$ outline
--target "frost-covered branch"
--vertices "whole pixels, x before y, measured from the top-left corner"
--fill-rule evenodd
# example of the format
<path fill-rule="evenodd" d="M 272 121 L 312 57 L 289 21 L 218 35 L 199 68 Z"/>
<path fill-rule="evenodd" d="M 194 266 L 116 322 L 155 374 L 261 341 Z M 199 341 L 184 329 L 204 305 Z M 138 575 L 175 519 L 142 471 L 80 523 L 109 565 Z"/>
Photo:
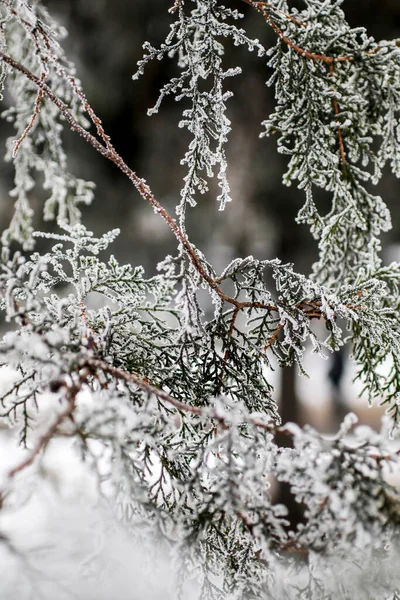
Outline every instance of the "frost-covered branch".
<path fill-rule="evenodd" d="M 400 493 L 389 477 L 400 465 L 396 435 L 400 414 L 400 265 L 381 265 L 380 235 L 390 227 L 390 214 L 382 199 L 372 194 L 368 183 L 377 184 L 387 161 L 396 175 L 400 173 L 399 101 L 400 97 L 400 50 L 396 42 L 376 42 L 361 28 L 350 28 L 338 0 L 304 0 L 303 10 L 290 9 L 286 0 L 243 1 L 258 11 L 277 36 L 276 46 L 267 50 L 236 24 L 241 15 L 218 0 L 183 0 L 169 3 L 172 22 L 169 34 L 158 49 L 146 42 L 138 74 L 155 58 L 176 58 L 176 72 L 162 88 L 152 114 L 169 94 L 183 104 L 181 125 L 191 136 L 183 162 L 186 169 L 175 218 L 165 210 L 146 182 L 123 160 L 90 104 L 58 41 L 65 35 L 39 3 L 1 1 L 0 84 L 10 104 L 5 114 L 17 130 L 7 153 L 15 165 L 16 213 L 4 237 L 0 265 L 0 305 L 5 317 L 5 331 L 0 344 L 0 364 L 9 369 L 0 391 L 0 421 L 17 429 L 26 454 L 9 470 L 8 487 L 16 496 L 26 477 L 40 481 L 39 460 L 57 438 L 72 439 L 82 459 L 97 475 L 100 492 L 109 494 L 126 530 L 155 528 L 179 556 L 178 585 L 193 572 L 200 574 L 202 598 L 275 598 L 280 591 L 283 563 L 291 576 L 287 598 L 338 598 L 331 580 L 336 560 L 376 565 L 398 541 Z M 219 209 L 231 200 L 226 151 L 230 129 L 227 80 L 242 71 L 226 62 L 225 52 L 228 42 L 268 56 L 277 105 L 264 122 L 266 135 L 278 133 L 278 150 L 290 158 L 284 183 L 296 182 L 307 196 L 297 221 L 308 223 L 318 243 L 319 258 L 309 278 L 278 259 L 234 258 L 219 275 L 199 248 L 193 246 L 186 224 L 186 211 L 217 180 Z M 146 278 L 141 267 L 120 263 L 108 250 L 118 233 L 117 229 L 97 238 L 80 223 L 79 203 L 92 201 L 93 185 L 68 174 L 61 133 L 67 125 L 105 158 L 115 164 L 176 236 L 177 252 L 158 265 L 158 275 Z M 368 398 L 386 403 L 389 415 L 380 434 L 357 424 L 354 415 L 348 415 L 336 436 L 325 436 L 310 428 L 281 422 L 271 371 L 293 365 L 306 375 L 304 359 L 310 348 L 322 359 L 345 343 L 349 343 Z M 57 232 L 33 232 L 28 194 L 40 172 L 44 174 L 44 188 L 52 191 L 44 206 L 44 218 L 57 218 Z M 304 514 L 303 522 L 291 525 L 288 509 L 277 501 L 275 487 L 286 483 Z M 331 193 L 331 212 L 323 214 L 314 200 L 315 187 Z M 309 566 L 301 570 L 292 556 L 306 556 Z M 206 318 L 202 309 L 206 289 L 210 309 Z M 285 435 L 293 447 L 280 447 L 279 435 Z M 33 252 L 38 237 L 47 249 Z M 14 251 L 13 241 L 32 253 Z M 388 577 L 388 594 L 395 589 Z"/>

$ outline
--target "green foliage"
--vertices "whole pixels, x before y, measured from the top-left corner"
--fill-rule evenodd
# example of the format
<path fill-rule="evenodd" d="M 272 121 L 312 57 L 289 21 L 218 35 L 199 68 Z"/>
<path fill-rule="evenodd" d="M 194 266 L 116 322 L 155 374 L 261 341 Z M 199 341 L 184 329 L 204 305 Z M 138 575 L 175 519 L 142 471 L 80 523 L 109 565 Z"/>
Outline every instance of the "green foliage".
<path fill-rule="evenodd" d="M 382 199 L 371 192 L 387 162 L 399 176 L 399 143 L 400 49 L 396 42 L 376 43 L 362 28 L 350 29 L 338 0 L 305 0 L 303 11 L 290 10 L 285 0 L 262 3 L 246 0 L 277 34 L 277 46 L 267 51 L 276 95 L 276 108 L 264 123 L 266 135 L 277 134 L 278 151 L 291 156 L 284 182 L 296 181 L 307 197 L 297 221 L 308 223 L 319 245 L 319 258 L 309 278 L 278 260 L 234 259 L 219 276 L 186 233 L 185 216 L 218 170 L 220 209 L 230 200 L 225 147 L 231 125 L 226 113 L 225 80 L 241 71 L 224 65 L 224 45 L 229 42 L 266 53 L 263 47 L 235 25 L 240 13 L 223 7 L 219 0 L 178 0 L 171 11 L 175 19 L 165 43 L 157 49 L 147 42 L 138 73 L 154 58 L 177 57 L 180 74 L 163 86 L 153 114 L 167 94 L 186 102 L 181 123 L 193 136 L 182 163 L 187 165 L 176 222 L 117 153 L 88 102 L 58 43 L 61 31 L 38 3 L 0 1 L 3 28 L 1 81 L 13 103 L 3 114 L 15 124 L 18 141 L 8 141 L 8 159 L 14 148 L 16 213 L 3 238 L 0 278 L 1 307 L 9 327 L 0 344 L 1 363 L 14 369 L 13 381 L 0 392 L 1 419 L 19 427 L 21 442 L 28 447 L 27 458 L 9 472 L 10 488 L 29 466 L 40 481 L 40 455 L 59 432 L 73 438 L 84 460 L 101 473 L 100 491 L 109 495 L 127 529 L 143 533 L 155 525 L 178 555 L 178 588 L 194 570 L 201 577 L 201 598 L 341 598 L 331 573 L 339 561 L 379 565 L 390 543 L 395 547 L 399 524 L 399 492 L 388 480 L 388 468 L 399 468 L 399 457 L 388 434 L 396 435 L 400 413 L 400 369 L 399 264 L 381 266 L 379 235 L 390 227 L 390 215 Z M 103 259 L 118 232 L 112 231 L 97 239 L 81 224 L 78 204 L 91 202 L 93 185 L 68 174 L 61 133 L 66 122 L 98 151 L 117 165 L 177 236 L 177 253 L 158 266 L 159 274 L 146 280 L 142 268 L 119 264 L 114 256 Z M 304 375 L 304 354 L 310 349 L 323 358 L 346 342 L 352 344 L 352 355 L 369 399 L 386 402 L 391 419 L 378 434 L 357 425 L 351 414 L 333 439 L 280 421 L 270 371 L 295 364 Z M 46 220 L 57 218 L 58 233 L 34 233 L 28 195 L 37 183 L 36 172 L 43 173 L 43 188 L 52 192 L 42 211 Z M 287 508 L 274 501 L 272 483 L 288 482 L 297 502 L 304 507 L 304 523 L 291 527 Z M 55 399 L 50 426 L 40 434 L 40 415 L 45 394 Z M 332 194 L 331 210 L 326 216 L 320 213 L 313 195 L 316 186 Z M 12 241 L 31 251 L 39 238 L 57 242 L 51 249 L 26 255 L 13 251 Z M 207 319 L 201 307 L 205 289 L 214 311 Z M 297 574 L 284 590 L 277 580 L 284 571 Z M 289 558 L 290 553 L 308 557 L 308 570 Z M 280 448 L 275 434 L 286 435 L 294 447 Z M 96 136 L 86 131 L 90 120 L 95 126 Z M 392 578 L 381 588 L 393 592 Z"/>

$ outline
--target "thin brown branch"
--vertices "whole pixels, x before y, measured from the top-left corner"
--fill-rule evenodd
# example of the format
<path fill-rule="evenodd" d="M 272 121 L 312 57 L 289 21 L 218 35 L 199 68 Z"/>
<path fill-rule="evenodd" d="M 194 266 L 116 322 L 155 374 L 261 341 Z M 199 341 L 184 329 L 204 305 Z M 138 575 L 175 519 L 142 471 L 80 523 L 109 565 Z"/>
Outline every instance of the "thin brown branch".
<path fill-rule="evenodd" d="M 180 228 L 177 222 L 168 213 L 155 197 L 147 183 L 130 168 L 112 145 L 109 136 L 105 133 L 100 120 L 91 108 L 84 95 L 75 83 L 74 79 L 69 78 L 67 74 L 62 72 L 84 103 L 84 107 L 96 127 L 97 132 L 103 141 L 104 145 L 93 135 L 82 127 L 75 119 L 66 105 L 49 87 L 43 80 L 32 73 L 28 69 L 8 55 L 0 51 L 0 59 L 17 71 L 21 73 L 55 104 L 72 130 L 76 132 L 99 153 L 112 162 L 127 176 L 141 196 L 152 206 L 154 211 L 162 217 L 185 250 L 189 258 L 202 278 L 220 297 L 222 301 L 235 306 L 235 314 L 244 309 L 257 309 L 278 312 L 278 306 L 261 302 L 241 301 L 225 294 L 219 286 L 220 278 L 213 278 L 206 270 L 187 236 Z M 309 318 L 320 318 L 322 314 L 320 308 L 315 305 L 315 311 L 307 313 Z M 256 4 L 251 0 L 243 0 L 252 5 Z M 300 304 L 294 308 L 301 308 Z"/>
<path fill-rule="evenodd" d="M 175 0 L 174 5 L 170 8 L 168 12 L 170 13 L 174 13 L 178 11 L 179 9 L 183 4 L 184 0 Z"/>
<path fill-rule="evenodd" d="M 223 301 L 231 304 L 240 309 L 249 307 L 262 308 L 269 310 L 277 310 L 276 306 L 257 303 L 241 302 L 226 295 L 218 286 L 218 281 L 210 276 L 203 266 L 197 254 L 186 235 L 180 228 L 176 221 L 169 214 L 158 201 L 145 181 L 141 178 L 128 166 L 109 141 L 110 139 L 104 131 L 101 125 L 101 121 L 90 107 L 89 103 L 85 99 L 85 107 L 106 145 L 102 144 L 98 139 L 85 129 L 76 121 L 66 105 L 44 82 L 22 65 L 6 54 L 0 51 L 0 59 L 22 74 L 39 88 L 58 108 L 72 130 L 76 132 L 97 151 L 103 156 L 115 164 L 130 180 L 140 194 L 166 222 L 184 248 L 195 267 L 203 279 L 207 282 L 210 287 L 216 291 Z M 81 99 L 85 98 L 82 92 Z"/>
<path fill-rule="evenodd" d="M 31 30 L 35 30 L 35 27 L 32 23 L 25 19 L 21 17 L 21 16 L 18 11 L 13 8 L 11 4 L 8 0 L 0 0 L 1 2 L 8 10 L 18 21 L 21 24 L 27 27 Z"/>
<path fill-rule="evenodd" d="M 342 132 L 340 126 L 339 126 L 337 130 L 338 138 L 339 149 L 342 166 L 344 170 L 346 167 L 346 158 L 344 145 Z M 332 102 L 334 110 L 336 117 L 340 113 L 339 106 L 336 98 L 332 98 Z M 333 77 L 334 75 L 334 66 L 333 62 L 330 66 L 330 76 Z"/>
<path fill-rule="evenodd" d="M 80 301 L 81 316 L 86 328 L 86 332 L 84 334 L 84 338 L 86 342 L 88 348 L 92 349 L 97 355 L 98 349 L 95 340 L 96 336 L 94 331 L 88 319 L 86 306 L 83 301 Z"/>
<path fill-rule="evenodd" d="M 13 158 L 16 158 L 20 147 L 26 138 L 28 134 L 32 129 L 40 111 L 40 107 L 43 96 L 43 89 L 39 87 L 37 94 L 34 106 L 34 110 L 30 120 L 27 126 L 19 138 L 13 142 L 14 144 L 13 152 L 12 154 Z M 46 75 L 46 71 L 43 71 L 40 78 L 41 83 L 43 83 L 45 79 Z"/>
<path fill-rule="evenodd" d="M 267 352 L 267 351 L 273 344 L 276 340 L 279 334 L 283 327 L 282 323 L 279 323 L 264 348 L 264 351 Z"/>
<path fill-rule="evenodd" d="M 133 384 L 146 393 L 150 395 L 154 395 L 179 410 L 185 412 L 200 416 L 204 414 L 206 408 L 191 405 L 175 398 L 168 393 L 149 382 L 149 380 L 134 373 L 130 373 L 122 369 L 110 365 L 104 361 L 97 359 L 89 359 L 85 361 L 85 365 L 92 370 L 98 370 L 108 374 L 127 383 Z M 254 426 L 272 432 L 278 431 L 278 426 L 273 423 L 267 423 L 257 418 L 250 418 L 249 423 Z M 225 420 L 218 412 L 208 415 L 226 428 L 228 426 Z M 286 433 L 283 427 L 282 432 Z M 289 431 L 287 435 L 291 435 Z"/>
<path fill-rule="evenodd" d="M 161 205 L 155 197 L 146 182 L 135 173 L 125 162 L 115 149 L 109 142 L 108 136 L 103 137 L 108 145 L 105 146 L 95 137 L 87 131 L 76 121 L 65 103 L 57 97 L 47 85 L 25 67 L 6 54 L 0 51 L 0 59 L 5 62 L 13 68 L 23 74 L 42 91 L 59 109 L 72 130 L 78 133 L 82 138 L 93 146 L 99 153 L 112 162 L 128 177 L 142 197 L 148 201 L 153 208 L 167 223 L 172 231 L 183 246 L 202 277 L 213 289 L 217 289 L 217 285 L 204 268 L 201 262 L 187 237 L 182 231 L 176 222 Z M 100 127 L 101 121 L 96 116 L 92 110 L 90 115 L 98 127 Z M 89 110 L 88 102 L 85 110 Z"/>
<path fill-rule="evenodd" d="M 223 358 L 222 366 L 217 389 L 217 394 L 219 394 L 222 388 L 223 384 L 223 380 L 226 372 L 226 368 L 229 357 L 229 340 L 233 333 L 237 317 L 240 310 L 240 307 L 235 307 L 230 325 L 228 332 L 228 344 L 225 351 Z"/>
<path fill-rule="evenodd" d="M 32 465 L 36 458 L 53 438 L 62 422 L 67 418 L 71 416 L 75 408 L 75 399 L 78 389 L 75 393 L 71 393 L 68 398 L 68 402 L 66 408 L 58 414 L 55 420 L 49 428 L 39 439 L 30 454 L 16 466 L 10 470 L 8 474 L 11 479 L 19 472 Z"/>
<path fill-rule="evenodd" d="M 294 540 L 290 540 L 290 541 L 286 543 L 281 547 L 278 549 L 282 552 L 285 552 L 293 554 L 305 555 L 309 555 L 310 549 L 304 546 L 303 546 Z"/>
<path fill-rule="evenodd" d="M 241 0 L 256 9 L 261 14 L 277 35 L 283 42 L 295 52 L 301 56 L 303 56 L 307 59 L 311 60 L 324 62 L 329 65 L 335 62 L 349 62 L 354 60 L 354 57 L 348 56 L 331 57 L 326 55 L 311 52 L 297 45 L 288 38 L 274 21 L 268 11 L 269 4 L 264 2 L 259 2 L 252 0 Z"/>
<path fill-rule="evenodd" d="M 268 9 L 283 16 L 286 19 L 296 24 L 297 25 L 305 28 L 306 27 L 306 23 L 287 13 L 275 7 L 271 4 L 268 2 L 254 2 L 260 7 L 264 6 Z"/>
<path fill-rule="evenodd" d="M 185 403 L 178 400 L 163 390 L 150 383 L 148 379 L 137 374 L 128 372 L 122 369 L 110 365 L 104 361 L 97 359 L 88 359 L 85 363 L 89 368 L 102 371 L 111 375 L 118 379 L 137 386 L 146 393 L 154 395 L 183 412 L 189 412 L 196 415 L 201 415 L 204 410 L 200 407 L 196 407 Z"/>
<path fill-rule="evenodd" d="M 76 78 L 68 74 L 65 69 L 60 63 L 58 57 L 52 53 L 50 40 L 40 24 L 34 25 L 28 21 L 20 17 L 19 13 L 13 9 L 8 0 L 0 0 L 6 7 L 12 15 L 16 17 L 19 23 L 23 26 L 35 45 L 37 53 L 44 64 L 51 63 L 54 67 L 56 71 L 70 86 L 73 91 L 79 98 L 85 111 L 86 111 L 96 128 L 98 135 L 102 138 L 105 143 L 106 147 L 111 147 L 110 138 L 105 132 L 101 121 L 87 101 L 85 95 L 76 82 Z M 41 38 L 44 43 L 44 49 L 39 42 Z"/>

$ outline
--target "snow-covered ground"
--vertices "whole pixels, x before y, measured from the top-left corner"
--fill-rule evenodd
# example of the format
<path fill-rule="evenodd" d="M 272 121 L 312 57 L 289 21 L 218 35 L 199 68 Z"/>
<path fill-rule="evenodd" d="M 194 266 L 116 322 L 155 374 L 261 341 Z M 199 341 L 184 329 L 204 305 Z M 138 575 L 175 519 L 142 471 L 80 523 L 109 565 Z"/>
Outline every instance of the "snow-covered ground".
<path fill-rule="evenodd" d="M 0 599 L 5 600 L 61 600 L 75 598 L 82 600 L 146 600 L 167 599 L 169 595 L 170 579 L 166 562 L 155 547 L 145 553 L 117 523 L 107 502 L 99 497 L 96 478 L 87 466 L 81 462 L 69 439 L 58 439 L 51 442 L 43 459 L 19 475 L 15 491 L 5 496 L 0 514 Z M 22 454 L 15 446 L 15 437 L 5 430 L 1 430 L 0 437 L 2 459 L 0 464 L 3 489 L 7 489 L 6 475 L 10 467 L 18 463 Z M 39 479 L 34 473 L 38 467 L 40 471 Z"/>
<path fill-rule="evenodd" d="M 11 600 L 177 600 L 173 585 L 174 562 L 158 542 L 130 536 L 116 520 L 107 499 L 99 495 L 99 482 L 89 465 L 82 461 L 70 438 L 60 437 L 52 441 L 41 458 L 17 475 L 11 487 L 8 478 L 9 470 L 19 464 L 26 452 L 18 446 L 15 430 L 4 427 L 0 431 L 0 490 L 3 496 L 0 514 L 0 600 Z M 313 377 L 299 379 L 299 392 L 307 409 L 329 410 L 329 389 L 325 382 L 326 361 L 314 360 L 308 367 Z M 351 590 L 360 589 L 359 599 L 368 598 L 362 593 L 363 580 L 358 567 L 343 563 L 339 569 L 337 582 L 331 582 L 331 586 L 349 585 Z M 54 415 L 54 396 L 41 397 L 42 411 L 38 431 L 42 430 Z M 282 591 L 277 590 L 277 599 L 293 597 L 285 595 L 285 579 L 288 575 L 283 569 L 279 578 Z M 198 600 L 197 586 L 195 582 L 185 593 L 185 600 Z M 5 386 L 12 378 L 12 372 L 3 369 L 0 373 L 0 381 Z M 354 390 L 350 385 L 351 373 L 346 373 L 347 391 Z M 389 580 L 393 570 L 391 562 L 387 568 Z M 349 397 L 349 407 L 355 401 Z M 305 578 L 304 572 L 299 581 Z"/>

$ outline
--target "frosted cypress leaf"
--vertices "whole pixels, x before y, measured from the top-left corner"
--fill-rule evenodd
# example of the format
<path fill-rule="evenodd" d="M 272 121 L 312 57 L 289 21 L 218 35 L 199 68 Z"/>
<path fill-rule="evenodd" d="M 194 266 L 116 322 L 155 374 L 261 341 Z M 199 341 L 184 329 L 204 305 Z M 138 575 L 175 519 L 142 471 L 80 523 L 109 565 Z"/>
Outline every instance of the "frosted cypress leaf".
<path fill-rule="evenodd" d="M 265 134 L 278 133 L 278 150 L 289 157 L 285 184 L 296 183 L 307 195 L 297 221 L 308 224 L 319 245 L 319 257 L 309 278 L 278 259 L 235 258 L 218 274 L 201 249 L 194 246 L 186 229 L 185 214 L 215 178 L 219 186 L 218 205 L 222 209 L 230 200 L 225 147 L 232 126 L 225 109 L 231 94 L 226 85 L 229 78 L 240 74 L 240 67 L 226 67 L 223 52 L 228 42 L 265 54 L 263 46 L 235 25 L 241 14 L 215 0 L 176 0 L 169 9 L 174 21 L 164 43 L 157 49 L 146 41 L 138 75 L 151 59 L 177 58 L 177 74 L 163 88 L 151 113 L 157 112 L 167 94 L 184 103 L 180 125 L 192 135 L 183 163 L 186 167 L 176 223 L 153 194 L 148 184 L 124 163 L 88 102 L 59 43 L 65 33 L 40 4 L 0 1 L 2 66 L 0 85 L 13 101 L 3 115 L 15 125 L 16 139 L 8 142 L 7 158 L 15 163 L 15 215 L 3 238 L 0 266 L 0 305 L 7 326 L 0 343 L 0 367 L 11 369 L 0 381 L 0 420 L 15 429 L 25 454 L 9 471 L 5 484 L 4 503 L 12 508 L 43 485 L 47 467 L 42 463 L 54 441 L 72 440 L 124 528 L 145 547 L 145 540 L 154 530 L 174 555 L 175 588 L 185 598 L 185 580 L 197 573 L 200 598 L 318 598 L 360 597 L 366 581 L 365 598 L 398 594 L 396 560 L 400 520 L 399 491 L 389 477 L 400 468 L 396 440 L 399 418 L 400 371 L 399 264 L 382 265 L 379 236 L 390 227 L 390 214 L 380 195 L 371 193 L 369 183 L 377 184 L 387 163 L 398 176 L 400 52 L 397 42 L 375 42 L 362 28 L 350 29 L 338 0 L 305 0 L 302 10 L 290 9 L 286 0 L 249 4 L 277 34 L 277 44 L 267 52 L 276 98 L 275 110 L 264 120 Z M 69 175 L 61 131 L 67 124 L 122 171 L 177 238 L 177 256 L 166 256 L 154 277 L 146 277 L 142 267 L 120 263 L 109 250 L 118 233 L 116 229 L 97 237 L 80 222 L 79 204 L 92 201 L 93 185 Z M 308 426 L 282 424 L 271 369 L 293 366 L 306 375 L 304 357 L 310 349 L 322 359 L 348 342 L 367 398 L 388 404 L 389 421 L 379 433 L 358 425 L 353 415 L 347 416 L 335 437 L 323 435 Z M 57 218 L 57 230 L 49 233 L 34 231 L 28 193 L 38 184 L 37 173 L 43 173 L 43 188 L 51 192 L 42 210 L 46 219 Z M 276 502 L 273 484 L 286 482 L 304 511 L 304 522 L 293 527 L 289 508 Z M 331 210 L 323 215 L 313 194 L 316 186 L 331 194 Z M 87 559 L 95 573 L 103 573 L 101 551 Z M 215 311 L 204 312 L 202 301 L 207 293 Z M 33 251 L 37 238 L 50 245 L 45 251 Z M 286 436 L 293 447 L 278 446 L 278 436 Z M 1 537 L 7 552 L 14 549 L 13 540 Z M 95 135 L 88 131 L 88 118 L 94 123 Z M 382 142 L 377 153 L 372 150 L 377 139 Z"/>

